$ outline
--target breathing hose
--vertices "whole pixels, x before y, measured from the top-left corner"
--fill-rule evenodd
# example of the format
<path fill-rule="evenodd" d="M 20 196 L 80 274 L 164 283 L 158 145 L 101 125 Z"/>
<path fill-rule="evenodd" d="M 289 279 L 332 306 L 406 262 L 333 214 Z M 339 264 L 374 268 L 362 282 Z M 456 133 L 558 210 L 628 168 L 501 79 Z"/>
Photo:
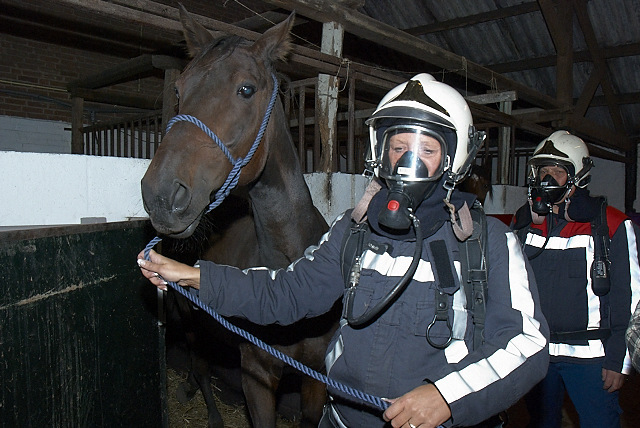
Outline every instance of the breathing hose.
<path fill-rule="evenodd" d="M 361 315 L 357 317 L 353 317 L 353 312 L 354 298 L 358 282 L 357 280 L 351 282 L 350 286 L 346 293 L 345 298 L 346 318 L 349 324 L 353 327 L 358 327 L 366 324 L 369 322 L 390 304 L 402 293 L 414 275 L 421 258 L 422 250 L 422 242 L 423 238 L 419 220 L 410 212 L 409 216 L 412 221 L 416 237 L 416 246 L 411 264 L 403 276 L 387 295 L 373 307 L 367 310 Z M 358 259 L 356 263 L 359 269 L 360 264 L 359 259 L 362 255 L 358 255 Z"/>

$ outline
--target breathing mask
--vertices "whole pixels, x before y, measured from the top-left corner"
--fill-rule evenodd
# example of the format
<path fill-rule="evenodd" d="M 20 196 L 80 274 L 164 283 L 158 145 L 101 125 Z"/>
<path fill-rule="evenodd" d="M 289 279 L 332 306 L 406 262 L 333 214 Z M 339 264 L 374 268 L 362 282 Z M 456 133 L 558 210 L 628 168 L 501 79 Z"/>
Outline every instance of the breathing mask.
<path fill-rule="evenodd" d="M 562 202 L 570 191 L 572 183 L 567 178 L 567 182 L 561 186 L 549 173 L 540 179 L 539 174 L 539 168 L 535 168 L 535 172 L 536 176 L 531 178 L 531 182 L 529 188 L 529 197 L 532 202 L 532 209 L 536 214 L 543 215 L 550 213 L 553 209 L 553 205 Z"/>
<path fill-rule="evenodd" d="M 415 211 L 422 201 L 428 198 L 438 186 L 444 170 L 447 157 L 446 144 L 442 136 L 420 124 L 403 124 L 389 127 L 383 131 L 381 148 L 382 160 L 379 171 L 380 177 L 384 179 L 389 189 L 387 203 L 379 214 L 378 222 L 383 226 L 396 230 L 405 230 L 409 228 L 412 222 L 409 215 Z"/>
<path fill-rule="evenodd" d="M 542 215 L 552 212 L 553 205 L 561 203 L 566 199 L 574 185 L 579 188 L 583 188 L 587 186 L 590 180 L 590 169 L 594 166 L 584 140 L 565 131 L 556 131 L 539 143 L 528 163 L 529 169 L 528 177 L 529 197 L 532 203 L 532 212 Z M 546 166 L 563 168 L 567 175 L 567 181 L 561 186 L 549 173 L 541 177 L 540 170 Z"/>

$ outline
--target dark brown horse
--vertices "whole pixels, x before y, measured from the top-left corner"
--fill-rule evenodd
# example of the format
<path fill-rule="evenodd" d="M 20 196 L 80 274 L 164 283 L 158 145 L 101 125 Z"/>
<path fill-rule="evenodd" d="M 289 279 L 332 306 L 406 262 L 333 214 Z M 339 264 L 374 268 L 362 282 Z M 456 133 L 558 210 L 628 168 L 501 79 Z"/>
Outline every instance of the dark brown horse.
<path fill-rule="evenodd" d="M 284 58 L 290 49 L 289 32 L 294 20 L 294 15 L 269 30 L 253 43 L 238 37 L 210 32 L 198 23 L 181 7 L 180 15 L 191 60 L 176 83 L 180 114 L 197 118 L 211 130 L 225 146 L 221 148 L 204 129 L 187 121 L 176 121 L 165 136 L 142 181 L 143 202 L 155 229 L 163 236 L 186 238 L 192 235 L 204 216 L 216 227 L 216 234 L 209 240 L 210 246 L 200 258 L 240 267 L 261 266 L 281 269 L 303 255 L 305 248 L 317 242 L 328 226 L 313 204 L 303 176 L 281 103 L 276 99 L 263 138 L 256 138 L 276 87 L 274 62 Z M 276 392 L 285 364 L 244 341 L 240 346 L 243 390 L 254 427 L 274 427 L 276 419 Z M 252 332 L 278 349 L 316 370 L 323 370 L 325 350 L 339 317 L 331 317 L 288 327 L 270 326 L 261 329 L 253 325 Z M 316 426 L 326 398 L 324 385 L 310 378 L 303 377 L 301 394 L 302 426 Z M 205 214 L 232 170 L 231 160 L 246 159 L 256 140 L 261 140 L 250 160 L 240 171 L 238 185 L 240 196 L 231 195 L 245 211 L 234 211 L 228 200 L 219 208 Z M 208 376 L 200 361 L 193 364 L 189 379 L 197 379 L 209 408 L 209 425 L 214 426 L 221 423 L 212 399 Z"/>
<path fill-rule="evenodd" d="M 480 202 L 484 204 L 487 195 L 491 195 L 492 188 L 491 179 L 491 170 L 488 166 L 484 165 L 473 164 L 469 175 L 460 183 L 459 187 L 462 191 L 475 194 Z"/>

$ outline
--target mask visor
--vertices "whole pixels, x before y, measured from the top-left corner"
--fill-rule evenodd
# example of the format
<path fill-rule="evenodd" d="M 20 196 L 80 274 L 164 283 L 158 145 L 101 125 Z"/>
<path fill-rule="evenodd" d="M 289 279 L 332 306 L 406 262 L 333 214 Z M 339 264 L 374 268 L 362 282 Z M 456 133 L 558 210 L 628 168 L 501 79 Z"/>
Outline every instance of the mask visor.
<path fill-rule="evenodd" d="M 442 136 L 435 132 L 421 125 L 407 125 L 390 126 L 384 133 L 382 141 L 382 159 L 380 173 L 381 177 L 388 180 L 408 182 L 438 181 L 444 170 L 446 154 L 446 145 Z"/>

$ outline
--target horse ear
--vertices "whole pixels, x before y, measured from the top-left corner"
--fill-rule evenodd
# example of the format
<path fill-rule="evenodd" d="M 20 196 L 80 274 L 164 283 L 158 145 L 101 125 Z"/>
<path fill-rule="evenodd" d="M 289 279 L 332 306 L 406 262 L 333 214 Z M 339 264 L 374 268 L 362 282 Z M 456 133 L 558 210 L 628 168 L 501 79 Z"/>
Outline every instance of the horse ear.
<path fill-rule="evenodd" d="M 274 62 L 278 60 L 283 60 L 292 48 L 290 33 L 292 27 L 295 19 L 295 12 L 293 11 L 287 19 L 267 30 L 252 46 L 252 50 L 257 54 L 261 54 L 264 58 L 270 62 Z"/>
<path fill-rule="evenodd" d="M 193 19 L 184 6 L 179 2 L 180 18 L 183 28 L 183 32 L 187 45 L 189 55 L 193 58 L 199 54 L 203 48 L 212 42 L 216 36 L 199 23 Z"/>

